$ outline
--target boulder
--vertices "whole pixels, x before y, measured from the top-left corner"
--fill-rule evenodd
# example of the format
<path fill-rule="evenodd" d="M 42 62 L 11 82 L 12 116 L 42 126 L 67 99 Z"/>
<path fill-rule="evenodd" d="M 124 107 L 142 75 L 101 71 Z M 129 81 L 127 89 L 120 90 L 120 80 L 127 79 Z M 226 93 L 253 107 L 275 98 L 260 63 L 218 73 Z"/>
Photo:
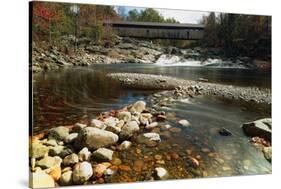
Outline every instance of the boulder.
<path fill-rule="evenodd" d="M 73 153 L 71 154 L 66 156 L 63 160 L 63 164 L 66 166 L 70 166 L 75 164 L 79 162 L 79 159 L 77 154 Z"/>
<path fill-rule="evenodd" d="M 122 140 L 130 138 L 135 132 L 139 131 L 140 128 L 139 127 L 138 123 L 135 121 L 130 121 L 128 122 L 123 126 L 119 136 L 120 136 L 120 137 Z"/>
<path fill-rule="evenodd" d="M 93 172 L 92 165 L 88 162 L 85 161 L 80 163 L 75 164 L 74 168 L 73 169 L 72 178 L 74 183 L 78 184 L 82 184 L 88 180 L 89 180 L 89 179 L 93 174 Z"/>
<path fill-rule="evenodd" d="M 169 175 L 167 170 L 161 167 L 157 167 L 156 169 L 155 167 L 155 175 L 157 180 L 164 180 L 168 179 Z"/>
<path fill-rule="evenodd" d="M 144 111 L 146 107 L 146 103 L 143 101 L 138 101 L 134 103 L 130 109 L 131 114 L 132 113 L 136 112 L 141 113 Z"/>
<path fill-rule="evenodd" d="M 45 157 L 39 161 L 36 162 L 36 166 L 38 166 L 44 169 L 46 168 L 50 168 L 59 167 L 61 166 L 62 160 L 60 157 L 57 156 L 53 157 L 47 156 Z"/>
<path fill-rule="evenodd" d="M 35 141 L 37 142 L 33 142 L 31 145 L 30 150 L 30 157 L 36 158 L 40 158 L 46 156 L 44 155 L 48 154 L 49 150 L 50 149 L 46 146 L 42 144 L 38 141 Z"/>
<path fill-rule="evenodd" d="M 97 160 L 104 161 L 111 161 L 112 159 L 113 151 L 109 149 L 104 148 L 100 148 L 98 149 L 92 153 L 92 157 Z"/>
<path fill-rule="evenodd" d="M 96 128 L 92 127 L 87 127 L 83 129 L 82 129 L 77 138 L 75 142 L 75 146 L 80 149 L 84 147 L 86 147 L 90 150 L 99 149 L 97 148 L 106 147 L 115 144 L 118 140 L 119 139 L 118 135 L 115 134 L 111 132 Z"/>
<path fill-rule="evenodd" d="M 66 140 L 65 139 L 69 134 L 69 129 L 63 126 L 58 126 L 60 127 L 57 127 L 50 129 L 48 136 L 49 139 L 54 139 L 62 141 Z"/>
<path fill-rule="evenodd" d="M 119 112 L 117 115 L 118 119 L 120 120 L 124 120 L 126 122 L 130 120 L 131 118 L 131 113 L 126 111 L 121 111 L 123 112 Z"/>
<path fill-rule="evenodd" d="M 90 159 L 91 153 L 88 149 L 89 148 L 85 147 L 78 153 L 78 157 L 80 161 L 88 161 Z"/>
<path fill-rule="evenodd" d="M 62 174 L 60 180 L 60 184 L 63 186 L 68 186 L 72 184 L 72 171 L 70 170 L 71 171 L 67 171 Z"/>
<path fill-rule="evenodd" d="M 37 171 L 39 172 L 32 173 L 30 180 L 30 187 L 33 188 L 48 188 L 55 187 L 55 183 L 52 177 L 44 172 L 45 171 Z"/>
<path fill-rule="evenodd" d="M 91 126 L 94 127 L 101 129 L 104 129 L 106 127 L 104 123 L 104 122 L 101 121 L 96 119 L 92 119 L 91 122 Z"/>
<path fill-rule="evenodd" d="M 262 119 L 251 122 L 245 123 L 242 126 L 243 129 L 245 134 L 252 137 L 258 136 L 259 137 L 264 138 L 271 141 L 271 133 L 272 133 L 271 129 L 272 125 L 272 121 L 271 118 L 264 118 L 266 119 Z"/>

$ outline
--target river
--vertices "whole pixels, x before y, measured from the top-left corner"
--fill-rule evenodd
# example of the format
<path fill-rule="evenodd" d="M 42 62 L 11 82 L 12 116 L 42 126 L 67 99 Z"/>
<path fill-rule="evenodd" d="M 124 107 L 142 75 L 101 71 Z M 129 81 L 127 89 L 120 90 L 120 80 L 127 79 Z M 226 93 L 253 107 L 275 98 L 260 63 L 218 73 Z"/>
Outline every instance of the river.
<path fill-rule="evenodd" d="M 183 66 L 165 66 L 141 64 L 111 64 L 109 65 L 95 65 L 90 67 L 72 68 L 62 70 L 58 72 L 47 72 L 34 74 L 33 79 L 33 124 L 34 134 L 56 126 L 73 124 L 82 119 L 89 118 L 93 118 L 103 111 L 120 108 L 125 105 L 132 103 L 138 100 L 147 100 L 148 96 L 156 91 L 123 90 L 113 82 L 105 78 L 105 73 L 118 72 L 128 72 L 158 74 L 178 77 L 185 79 L 192 79 L 205 78 L 212 82 L 242 86 L 253 86 L 263 88 L 271 88 L 271 74 L 267 72 L 245 69 L 208 68 Z M 183 101 L 178 101 L 170 105 L 168 109 L 163 110 L 174 117 L 166 121 L 173 126 L 178 127 L 175 119 L 188 119 L 192 125 L 190 128 L 181 128 L 182 132 L 171 132 L 169 137 L 165 137 L 157 148 L 152 149 L 141 146 L 137 146 L 147 155 L 152 156 L 158 153 L 162 154 L 172 151 L 179 154 L 183 153 L 187 150 L 191 150 L 194 155 L 200 160 L 201 165 L 198 173 L 194 170 L 185 169 L 179 173 L 179 167 L 186 167 L 186 161 L 178 161 L 178 163 L 165 163 L 173 178 L 206 177 L 248 174 L 258 174 L 271 173 L 271 165 L 263 156 L 262 152 L 249 144 L 249 138 L 245 136 L 240 127 L 242 123 L 265 117 L 271 117 L 270 113 L 251 109 L 237 105 L 230 105 L 226 102 L 212 97 L 207 97 L 199 96 L 195 98 Z M 220 136 L 217 131 L 221 126 L 233 132 L 233 136 L 227 137 Z M 133 165 L 134 160 L 138 159 L 138 156 L 132 153 L 121 160 Z M 112 182 L 116 182 L 121 178 L 116 175 L 111 178 Z M 139 180 L 143 180 L 143 176 L 139 175 L 133 175 Z M 130 174 L 139 174 L 132 171 Z"/>

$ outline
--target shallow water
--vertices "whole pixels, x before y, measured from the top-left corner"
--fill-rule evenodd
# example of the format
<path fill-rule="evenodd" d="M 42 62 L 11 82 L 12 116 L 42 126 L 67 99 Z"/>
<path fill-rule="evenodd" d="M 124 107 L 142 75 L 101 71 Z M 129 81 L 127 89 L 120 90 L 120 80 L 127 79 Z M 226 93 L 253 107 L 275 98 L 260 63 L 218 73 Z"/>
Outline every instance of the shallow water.
<path fill-rule="evenodd" d="M 115 156 L 122 160 L 122 164 L 128 165 L 130 170 L 118 173 L 105 179 L 109 182 L 120 182 L 150 180 L 152 171 L 155 166 L 163 166 L 169 171 L 171 179 L 238 175 L 245 174 L 258 174 L 271 173 L 271 164 L 263 156 L 262 152 L 249 143 L 249 138 L 245 136 L 240 126 L 242 123 L 265 117 L 271 117 L 270 111 L 264 112 L 257 109 L 249 109 L 214 98 L 199 96 L 198 97 L 174 102 L 163 109 L 168 117 L 167 121 L 160 124 L 169 124 L 176 128 L 180 128 L 182 132 L 173 132 L 169 130 L 159 130 L 162 140 L 158 146 L 152 148 L 141 144 L 135 144 L 130 150 L 120 153 L 116 151 Z M 211 81 L 226 83 L 230 83 L 234 85 L 246 85 L 250 82 L 255 86 L 270 88 L 270 76 L 263 73 L 256 73 L 243 70 L 225 70 L 217 69 L 213 70 L 183 67 L 156 67 L 152 65 L 99 65 L 88 68 L 71 68 L 56 72 L 34 74 L 33 81 L 33 124 L 34 134 L 56 126 L 73 124 L 84 118 L 90 119 L 95 117 L 102 112 L 123 107 L 138 100 L 145 100 L 149 102 L 148 96 L 157 91 L 147 91 L 125 90 L 104 77 L 105 73 L 112 72 L 138 72 L 168 75 L 191 79 L 202 77 L 207 78 Z M 193 168 L 187 160 L 189 155 L 200 161 L 200 167 Z M 232 132 L 234 136 L 220 136 L 216 130 L 223 127 Z M 176 122 L 181 119 L 190 120 L 191 126 L 187 128 L 183 128 Z M 165 165 L 155 163 L 154 155 L 161 155 Z M 175 160 L 168 158 L 174 153 L 178 154 L 179 158 Z M 135 169 L 136 165 L 142 164 L 141 169 Z M 140 154 L 135 152 L 141 150 Z"/>

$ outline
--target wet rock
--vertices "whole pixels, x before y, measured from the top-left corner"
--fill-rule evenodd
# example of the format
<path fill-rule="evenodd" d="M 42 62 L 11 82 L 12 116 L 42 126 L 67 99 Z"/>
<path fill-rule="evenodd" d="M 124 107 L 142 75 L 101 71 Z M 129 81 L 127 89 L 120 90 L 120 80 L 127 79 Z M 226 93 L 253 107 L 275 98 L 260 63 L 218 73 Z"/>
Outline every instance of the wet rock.
<path fill-rule="evenodd" d="M 78 184 L 82 184 L 88 180 L 89 180 L 89 179 L 93 174 L 93 172 L 92 165 L 88 162 L 85 161 L 80 163 L 75 164 L 75 165 L 73 169 L 73 173 L 72 178 L 74 183 Z"/>
<path fill-rule="evenodd" d="M 128 141 L 123 141 L 118 147 L 119 150 L 125 150 L 129 149 L 132 145 L 132 142 Z"/>
<path fill-rule="evenodd" d="M 146 133 L 139 135 L 137 138 L 137 142 L 143 144 L 145 144 L 150 147 L 153 147 L 157 145 L 158 144 L 156 143 L 161 141 L 160 135 L 157 133 Z"/>
<path fill-rule="evenodd" d="M 258 136 L 266 139 L 271 141 L 271 132 L 272 122 L 271 118 L 264 118 L 266 119 L 262 119 L 251 122 L 245 123 L 242 126 L 243 129 L 245 134 L 252 137 Z"/>
<path fill-rule="evenodd" d="M 117 115 L 118 119 L 121 120 L 125 121 L 126 122 L 130 120 L 131 120 L 131 113 L 126 111 L 121 111 L 123 112 L 119 112 Z"/>
<path fill-rule="evenodd" d="M 118 158 L 113 158 L 111 162 L 113 165 L 121 165 L 122 163 L 122 161 Z"/>
<path fill-rule="evenodd" d="M 231 136 L 232 134 L 230 131 L 224 128 L 222 128 L 218 130 L 218 133 L 223 136 Z"/>
<path fill-rule="evenodd" d="M 104 175 L 112 175 L 116 172 L 115 171 L 109 168 L 105 170 Z"/>
<path fill-rule="evenodd" d="M 47 156 L 45 157 L 39 161 L 36 162 L 36 165 L 44 169 L 47 168 L 61 167 L 60 166 L 62 162 L 62 159 L 59 157 L 57 156 L 53 157 Z"/>
<path fill-rule="evenodd" d="M 144 162 L 141 160 L 136 160 L 134 163 L 133 170 L 137 172 L 141 172 L 144 165 Z"/>
<path fill-rule="evenodd" d="M 65 143 L 69 144 L 74 142 L 74 140 L 78 137 L 78 133 L 72 133 L 68 135 L 65 139 Z"/>
<path fill-rule="evenodd" d="M 73 126 L 72 131 L 73 132 L 78 133 L 84 128 L 88 126 L 86 124 L 78 123 L 77 123 Z"/>
<path fill-rule="evenodd" d="M 79 159 L 77 154 L 73 153 L 74 154 L 71 154 L 67 156 L 63 159 L 63 164 L 66 166 L 70 166 L 75 164 L 79 162 Z"/>
<path fill-rule="evenodd" d="M 73 149 L 69 147 L 65 147 L 61 152 L 59 155 L 62 159 L 63 158 L 67 156 L 68 155 L 72 154 L 73 153 Z"/>
<path fill-rule="evenodd" d="M 125 165 L 120 165 L 118 166 L 119 170 L 124 171 L 130 171 L 131 169 L 129 166 Z"/>
<path fill-rule="evenodd" d="M 78 157 L 80 161 L 88 161 L 90 159 L 91 153 L 88 149 L 89 148 L 85 147 L 78 153 Z"/>
<path fill-rule="evenodd" d="M 60 184 L 63 186 L 68 186 L 72 184 L 72 171 L 68 171 L 64 172 L 61 176 L 60 180 Z"/>
<path fill-rule="evenodd" d="M 105 148 L 100 148 L 98 149 L 92 153 L 92 157 L 96 160 L 104 161 L 108 161 L 112 160 L 113 151 Z"/>
<path fill-rule="evenodd" d="M 36 158 L 40 158 L 45 156 L 47 153 L 48 155 L 49 149 L 47 146 L 40 144 L 42 143 L 37 142 L 33 142 L 31 146 L 30 153 L 30 157 Z"/>
<path fill-rule="evenodd" d="M 128 122 L 123 126 L 119 136 L 120 136 L 120 137 L 122 140 L 130 138 L 135 132 L 139 131 L 139 127 L 137 122 L 135 121 L 130 121 Z"/>
<path fill-rule="evenodd" d="M 94 176 L 98 178 L 103 176 L 107 168 L 108 167 L 102 164 L 99 164 L 95 166 L 94 171 Z"/>
<path fill-rule="evenodd" d="M 103 129 L 107 126 L 104 124 L 105 123 L 101 121 L 96 119 L 92 119 L 91 122 L 91 127 L 95 127 L 99 129 Z"/>
<path fill-rule="evenodd" d="M 37 171 L 39 172 L 32 173 L 32 175 L 30 181 L 30 186 L 33 188 L 40 188 L 55 187 L 55 183 L 52 177 L 44 172 L 42 171 Z"/>
<path fill-rule="evenodd" d="M 165 121 L 167 118 L 165 115 L 157 115 L 157 121 Z"/>
<path fill-rule="evenodd" d="M 266 159 L 270 162 L 271 162 L 272 158 L 272 147 L 264 147 L 263 150 L 264 155 Z"/>
<path fill-rule="evenodd" d="M 69 129 L 63 126 L 58 126 L 60 127 L 57 127 L 50 129 L 48 136 L 49 139 L 54 139 L 62 141 L 66 140 L 65 139 L 69 134 Z"/>
<path fill-rule="evenodd" d="M 106 147 L 116 143 L 117 142 L 119 138 L 118 135 L 114 134 L 114 133 L 96 128 L 92 127 L 86 127 L 80 132 L 75 142 L 75 146 L 79 148 L 80 149 L 84 147 L 86 147 L 90 150 L 97 149 L 102 147 Z"/>
<path fill-rule="evenodd" d="M 174 133 L 178 133 L 182 131 L 181 129 L 176 127 L 173 127 L 168 130 Z"/>
<path fill-rule="evenodd" d="M 169 178 L 169 175 L 167 170 L 161 167 L 157 167 L 156 169 L 155 167 L 155 175 L 157 180 L 165 180 Z"/>
<path fill-rule="evenodd" d="M 187 120 L 179 120 L 178 123 L 183 126 L 186 127 L 190 126 L 190 122 Z"/>
<path fill-rule="evenodd" d="M 146 103 L 143 101 L 138 101 L 134 103 L 130 109 L 131 114 L 132 113 L 136 112 L 141 113 L 144 111 L 146 107 Z"/>
<path fill-rule="evenodd" d="M 158 126 L 158 122 L 154 122 L 150 123 L 150 124 L 146 126 L 146 129 L 151 129 Z"/>
<path fill-rule="evenodd" d="M 191 166 L 196 168 L 199 167 L 200 164 L 198 160 L 197 159 L 190 156 L 188 156 L 188 162 Z"/>
<path fill-rule="evenodd" d="M 177 160 L 181 157 L 177 154 L 179 153 L 174 152 L 170 153 L 170 155 L 171 159 L 176 160 Z"/>

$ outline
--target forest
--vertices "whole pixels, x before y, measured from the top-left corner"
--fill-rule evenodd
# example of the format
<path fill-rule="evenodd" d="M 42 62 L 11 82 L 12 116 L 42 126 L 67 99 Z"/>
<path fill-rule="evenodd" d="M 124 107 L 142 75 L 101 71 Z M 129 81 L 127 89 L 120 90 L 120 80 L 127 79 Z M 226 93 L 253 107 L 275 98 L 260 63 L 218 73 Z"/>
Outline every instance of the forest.
<path fill-rule="evenodd" d="M 112 6 L 79 4 L 81 5 L 62 3 L 34 2 L 32 10 L 32 37 L 34 42 L 46 41 L 50 44 L 59 44 L 62 36 L 73 36 L 77 38 L 87 37 L 99 44 L 106 42 L 110 42 L 115 35 L 112 29 L 103 25 L 103 21 L 115 21 L 117 20 L 174 23 L 180 23 L 173 18 L 165 18 L 155 9 L 149 8 L 139 11 L 135 9 L 131 10 L 126 14 L 121 7 L 116 8 Z M 202 17 L 201 23 L 206 25 L 204 39 L 197 42 L 193 42 L 180 40 L 153 40 L 153 42 L 164 46 L 175 46 L 183 48 L 198 46 L 212 48 L 218 48 L 224 51 L 226 56 L 233 56 L 244 55 L 262 58 L 267 60 L 271 58 L 271 16 L 244 15 L 240 14 L 218 13 L 211 12 L 208 16 Z"/>

